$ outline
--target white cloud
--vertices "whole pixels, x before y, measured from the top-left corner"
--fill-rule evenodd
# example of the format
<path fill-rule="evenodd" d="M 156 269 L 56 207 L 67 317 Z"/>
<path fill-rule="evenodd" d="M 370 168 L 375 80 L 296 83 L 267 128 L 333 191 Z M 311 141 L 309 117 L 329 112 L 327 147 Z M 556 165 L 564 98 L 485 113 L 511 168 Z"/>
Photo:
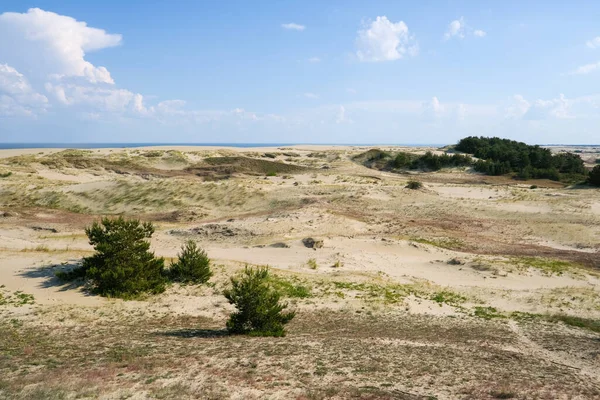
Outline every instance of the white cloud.
<path fill-rule="evenodd" d="M 312 57 L 307 60 L 311 63 L 317 63 L 321 62 L 321 59 L 318 57 Z"/>
<path fill-rule="evenodd" d="M 286 24 L 282 24 L 281 27 L 287 30 L 293 30 L 300 31 L 304 31 L 306 27 L 303 25 L 295 23 L 284 23 Z"/>
<path fill-rule="evenodd" d="M 584 65 L 579 67 L 573 71 L 570 72 L 571 75 L 577 75 L 588 74 L 600 68 L 600 62 L 596 62 L 598 63 L 593 63 Z"/>
<path fill-rule="evenodd" d="M 18 115 L 35 116 L 40 112 L 45 111 L 48 104 L 48 100 L 45 96 L 35 92 L 25 77 L 14 68 L 6 64 L 0 64 L 0 115 L 11 116 Z"/>
<path fill-rule="evenodd" d="M 520 118 L 524 116 L 532 105 L 521 95 L 515 95 L 512 100 L 512 104 L 506 108 L 505 117 L 508 118 Z"/>
<path fill-rule="evenodd" d="M 594 49 L 599 48 L 600 48 L 600 36 L 598 36 L 586 42 L 587 47 Z"/>
<path fill-rule="evenodd" d="M 347 88 L 346 91 L 348 94 L 355 94 L 357 93 L 356 89 L 352 88 Z"/>
<path fill-rule="evenodd" d="M 418 45 L 414 38 L 410 33 L 406 24 L 402 21 L 393 24 L 386 16 L 378 16 L 375 21 L 365 24 L 363 29 L 359 30 L 356 42 L 357 50 L 356 55 L 360 61 L 372 62 L 391 61 L 400 59 L 408 55 L 413 56 L 418 53 Z"/>
<path fill-rule="evenodd" d="M 311 99 L 318 99 L 319 97 L 318 95 L 313 93 L 307 92 L 308 93 L 304 93 L 304 97 Z"/>
<path fill-rule="evenodd" d="M 465 22 L 463 16 L 459 20 L 454 20 L 448 25 L 448 29 L 444 35 L 444 40 L 448 40 L 454 37 L 461 39 L 465 37 Z"/>
<path fill-rule="evenodd" d="M 342 105 L 340 105 L 339 108 L 336 119 L 336 124 L 349 123 L 353 123 L 352 119 L 349 118 L 346 113 L 346 108 Z"/>
<path fill-rule="evenodd" d="M 444 114 L 445 110 L 445 106 L 441 104 L 437 97 L 433 97 L 430 101 L 425 102 L 422 104 L 422 108 L 423 118 L 431 120 L 436 119 L 440 117 Z"/>
<path fill-rule="evenodd" d="M 567 98 L 564 94 L 560 94 L 558 98 L 550 99 L 540 99 L 530 102 L 520 95 L 513 96 L 512 102 L 505 110 L 505 117 L 512 119 L 521 119 L 531 121 L 554 120 L 561 120 L 581 118 L 598 118 L 600 115 L 598 104 L 599 104 L 600 96 L 585 96 L 577 98 Z"/>
<path fill-rule="evenodd" d="M 474 29 L 466 24 L 464 17 L 460 17 L 460 19 L 454 20 L 450 22 L 444 35 L 444 40 L 447 41 L 453 38 L 464 39 L 468 35 L 472 35 L 476 37 L 481 38 L 485 37 L 487 34 L 484 30 L 478 29 Z"/>
<path fill-rule="evenodd" d="M 568 114 L 573 102 L 569 100 L 561 93 L 558 99 L 544 100 L 541 99 L 536 100 L 523 117 L 530 120 L 540 120 L 552 117 L 561 119 L 573 117 Z"/>
<path fill-rule="evenodd" d="M 9 62 L 19 70 L 37 73 L 36 78 L 46 79 L 50 77 L 58 78 L 69 77 L 81 77 L 92 83 L 114 83 L 109 71 L 104 67 L 94 65 L 85 59 L 85 53 L 119 45 L 121 41 L 121 35 L 108 34 L 104 30 L 90 27 L 84 22 L 78 21 L 70 17 L 61 15 L 36 8 L 32 8 L 25 13 L 18 13 L 6 12 L 0 15 L 0 50 L 0 61 Z"/>

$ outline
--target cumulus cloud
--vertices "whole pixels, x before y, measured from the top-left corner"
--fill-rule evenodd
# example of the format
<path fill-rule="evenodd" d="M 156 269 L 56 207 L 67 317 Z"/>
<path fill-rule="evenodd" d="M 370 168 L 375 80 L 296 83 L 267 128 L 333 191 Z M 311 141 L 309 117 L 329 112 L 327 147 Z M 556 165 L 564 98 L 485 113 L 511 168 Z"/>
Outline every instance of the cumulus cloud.
<path fill-rule="evenodd" d="M 555 119 L 570 119 L 579 118 L 598 117 L 598 96 L 587 96 L 576 98 L 567 98 L 564 94 L 560 94 L 557 98 L 549 99 L 538 99 L 534 101 L 529 101 L 520 95 L 513 96 L 511 104 L 505 109 L 505 118 L 529 120 L 530 121 L 537 121 Z"/>
<path fill-rule="evenodd" d="M 464 17 L 460 17 L 460 19 L 454 20 L 450 22 L 444 35 L 444 40 L 447 41 L 453 38 L 464 39 L 468 35 L 472 35 L 476 37 L 481 38 L 485 37 L 487 34 L 484 30 L 478 29 L 474 29 L 466 24 Z"/>
<path fill-rule="evenodd" d="M 386 16 L 378 16 L 375 21 L 364 24 L 363 29 L 359 30 L 356 42 L 357 50 L 356 55 L 360 61 L 373 62 L 391 61 L 400 59 L 406 56 L 415 56 L 418 52 L 418 45 L 414 37 L 410 32 L 406 24 L 402 20 L 396 23 L 390 22 Z"/>
<path fill-rule="evenodd" d="M 445 106 L 441 104 L 437 97 L 433 97 L 430 101 L 424 102 L 422 105 L 422 113 L 425 119 L 431 120 L 436 119 L 440 117 L 444 114 L 445 110 Z"/>
<path fill-rule="evenodd" d="M 522 95 L 515 95 L 512 99 L 512 104 L 507 107 L 505 114 L 506 118 L 520 118 L 527 113 L 531 105 Z"/>
<path fill-rule="evenodd" d="M 9 116 L 14 116 L 18 115 L 25 116 L 34 116 L 41 111 L 45 111 L 48 104 L 48 99 L 43 95 L 35 92 L 26 78 L 14 68 L 6 64 L 0 64 L 0 115 Z"/>
<path fill-rule="evenodd" d="M 588 47 L 593 49 L 600 48 L 600 36 L 598 36 L 586 42 L 587 47 Z"/>
<path fill-rule="evenodd" d="M 289 30 L 304 31 L 306 27 L 303 25 L 295 23 L 285 23 L 280 26 L 284 29 Z"/>
<path fill-rule="evenodd" d="M 588 74 L 600 68 L 600 62 L 588 64 L 581 66 L 574 70 L 569 73 L 572 75 L 579 75 Z"/>
<path fill-rule="evenodd" d="M 120 45 L 122 38 L 117 34 L 108 34 L 104 30 L 90 27 L 84 22 L 78 21 L 73 18 L 42 10 L 38 8 L 33 8 L 24 13 L 6 12 L 0 15 L 0 35 L 3 39 L 0 43 L 0 62 L 10 60 L 10 63 L 18 69 L 36 74 L 36 78 L 46 79 L 50 77 L 57 79 L 65 77 L 81 77 L 92 83 L 114 83 L 109 71 L 104 66 L 96 66 L 85 59 L 86 53 Z"/>
<path fill-rule="evenodd" d="M 448 40 L 454 37 L 461 39 L 465 37 L 465 22 L 463 17 L 459 18 L 461 19 L 451 21 L 444 36 L 444 40 Z"/>

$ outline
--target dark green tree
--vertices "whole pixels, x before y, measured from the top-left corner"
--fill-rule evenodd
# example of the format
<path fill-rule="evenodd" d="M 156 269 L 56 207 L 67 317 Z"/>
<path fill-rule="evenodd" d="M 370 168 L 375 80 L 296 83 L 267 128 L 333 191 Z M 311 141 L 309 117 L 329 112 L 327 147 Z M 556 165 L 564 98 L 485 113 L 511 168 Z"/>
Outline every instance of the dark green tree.
<path fill-rule="evenodd" d="M 247 334 L 255 336 L 274 336 L 279 337 L 285 335 L 284 325 L 294 318 L 295 313 L 282 311 L 287 307 L 287 303 L 280 303 L 280 293 L 269 284 L 269 271 L 267 267 L 260 267 L 256 268 L 246 267 L 241 276 L 231 278 L 232 287 L 223 293 L 228 300 L 238 310 L 232 313 L 227 323 L 227 330 L 233 334 Z"/>
<path fill-rule="evenodd" d="M 600 165 L 596 165 L 592 170 L 589 175 L 588 182 L 592 185 L 596 186 L 600 186 Z"/>
<path fill-rule="evenodd" d="M 169 275 L 173 281 L 184 283 L 200 284 L 205 283 L 209 280 L 212 275 L 212 272 L 210 268 L 210 260 L 205 251 L 198 247 L 196 243 L 192 240 L 188 240 L 182 247 L 181 251 L 178 255 L 178 261 L 172 265 L 169 271 Z"/>
<path fill-rule="evenodd" d="M 84 259 L 82 267 L 86 278 L 92 282 L 94 291 L 100 295 L 125 298 L 131 298 L 145 292 L 152 293 L 159 293 L 165 291 L 164 262 L 163 258 L 156 258 L 153 253 L 149 251 L 150 244 L 146 239 L 150 238 L 154 232 L 154 226 L 148 222 L 142 223 L 138 220 L 128 220 L 120 217 L 115 219 L 103 218 L 100 223 L 95 222 L 89 227 L 85 231 L 90 243 L 96 250 L 95 254 Z"/>

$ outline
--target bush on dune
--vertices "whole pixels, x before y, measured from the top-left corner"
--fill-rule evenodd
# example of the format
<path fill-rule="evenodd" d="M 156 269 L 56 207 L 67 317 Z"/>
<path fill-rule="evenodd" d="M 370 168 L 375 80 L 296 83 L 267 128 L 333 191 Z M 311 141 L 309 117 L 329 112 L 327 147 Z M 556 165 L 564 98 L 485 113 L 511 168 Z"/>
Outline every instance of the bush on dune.
<path fill-rule="evenodd" d="M 148 222 L 142 223 L 136 219 L 128 220 L 120 217 L 115 219 L 104 218 L 99 222 L 95 222 L 89 227 L 85 231 L 90 243 L 96 250 L 94 255 L 84 258 L 82 266 L 68 273 L 59 274 L 58 278 L 67 279 L 84 278 L 90 281 L 94 292 L 104 296 L 126 298 L 133 298 L 143 293 L 160 293 L 165 290 L 166 280 L 164 272 L 164 259 L 155 257 L 149 250 L 150 244 L 146 239 L 150 238 L 154 232 L 154 226 Z"/>
<path fill-rule="evenodd" d="M 246 267 L 241 276 L 231 278 L 231 288 L 226 290 L 224 294 L 228 301 L 236 307 L 237 311 L 232 313 L 227 323 L 227 330 L 233 334 L 246 334 L 254 336 L 285 336 L 284 325 L 291 321 L 295 316 L 295 312 L 283 312 L 287 305 L 279 302 L 281 295 L 271 286 L 268 267 L 260 267 L 256 268 Z"/>
<path fill-rule="evenodd" d="M 200 284 L 205 283 L 209 280 L 212 275 L 212 272 L 210 268 L 210 260 L 204 250 L 200 249 L 193 240 L 188 240 L 182 247 L 181 251 L 178 255 L 178 261 L 172 265 L 169 271 L 169 277 L 174 281 L 184 283 Z"/>
<path fill-rule="evenodd" d="M 594 167 L 590 173 L 588 178 L 588 182 L 592 185 L 596 186 L 600 186 L 600 165 Z"/>

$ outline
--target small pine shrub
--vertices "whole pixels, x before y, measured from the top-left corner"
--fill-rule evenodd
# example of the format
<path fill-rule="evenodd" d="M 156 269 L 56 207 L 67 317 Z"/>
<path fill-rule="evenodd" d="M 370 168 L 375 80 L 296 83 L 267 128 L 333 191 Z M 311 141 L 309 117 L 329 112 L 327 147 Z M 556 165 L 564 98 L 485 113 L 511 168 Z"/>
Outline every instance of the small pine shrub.
<path fill-rule="evenodd" d="M 536 185 L 531 185 L 530 188 L 531 189 L 533 190 L 538 188 L 538 186 Z"/>
<path fill-rule="evenodd" d="M 596 165 L 592 170 L 589 175 L 588 182 L 592 185 L 596 186 L 600 186 L 600 165 Z"/>
<path fill-rule="evenodd" d="M 294 318 L 295 312 L 282 312 L 287 307 L 287 303 L 280 303 L 280 293 L 274 289 L 270 283 L 269 271 L 267 267 L 260 267 L 256 268 L 246 267 L 241 276 L 231 278 L 231 288 L 225 291 L 224 294 L 228 301 L 236 307 L 237 311 L 232 313 L 227 323 L 227 329 L 232 334 L 246 334 L 254 336 L 271 336 L 280 337 L 285 335 L 284 325 Z"/>
<path fill-rule="evenodd" d="M 406 188 L 408 188 L 414 190 L 422 189 L 423 185 L 421 182 L 412 180 L 407 182 Z"/>
<path fill-rule="evenodd" d="M 181 251 L 178 255 L 178 261 L 172 265 L 169 271 L 169 275 L 172 280 L 177 282 L 186 283 L 199 284 L 206 283 L 212 275 L 212 272 L 210 268 L 210 260 L 204 250 L 200 249 L 193 240 L 189 240 L 182 246 Z"/>
<path fill-rule="evenodd" d="M 150 244 L 146 239 L 150 238 L 154 232 L 154 227 L 150 222 L 142 223 L 138 220 L 128 220 L 120 217 L 116 219 L 104 218 L 99 222 L 95 222 L 85 230 L 90 242 L 94 247 L 96 251 L 94 255 L 84 258 L 82 266 L 78 269 L 62 274 L 62 278 L 72 278 L 83 277 L 91 282 L 94 292 L 104 296 L 126 298 L 133 298 L 143 293 L 159 293 L 165 290 L 164 262 L 163 258 L 156 258 L 153 253 L 149 251 Z"/>

